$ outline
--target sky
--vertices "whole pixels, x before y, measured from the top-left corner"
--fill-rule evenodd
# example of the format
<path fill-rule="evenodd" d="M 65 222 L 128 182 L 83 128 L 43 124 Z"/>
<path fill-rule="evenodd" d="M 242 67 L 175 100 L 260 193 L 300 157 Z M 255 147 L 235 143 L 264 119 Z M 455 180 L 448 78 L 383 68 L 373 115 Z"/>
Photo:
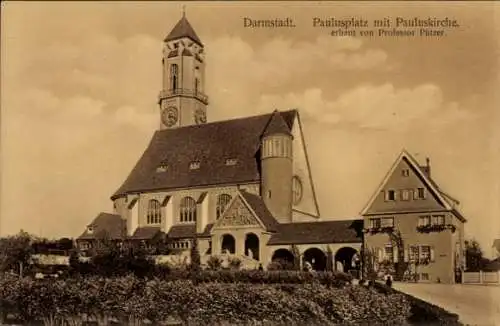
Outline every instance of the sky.
<path fill-rule="evenodd" d="M 489 256 L 493 238 L 500 238 L 500 119 L 498 90 L 500 85 L 500 6 L 493 2 L 400 3 L 294 2 L 83 2 L 8 2 L 1 3 L 1 148 L 0 235 L 13 234 L 21 229 L 49 238 L 78 236 L 89 222 L 101 211 L 112 212 L 111 196 L 128 175 L 159 125 L 159 109 L 156 102 L 161 86 L 162 41 L 181 16 L 183 4 L 188 19 L 205 45 L 206 59 L 206 92 L 209 96 L 208 121 L 214 121 L 297 108 L 301 116 L 322 219 L 348 219 L 357 217 L 403 147 L 423 164 L 430 157 L 433 178 L 443 190 L 460 200 L 460 211 L 467 217 L 466 236 L 477 239 Z M 342 19 L 352 17 L 361 19 L 446 17 L 457 20 L 459 27 L 448 29 L 443 37 L 388 37 L 372 36 L 337 37 L 329 35 L 332 28 L 312 27 L 313 17 Z M 255 19 L 293 18 L 296 28 L 244 28 L 243 17 Z"/>

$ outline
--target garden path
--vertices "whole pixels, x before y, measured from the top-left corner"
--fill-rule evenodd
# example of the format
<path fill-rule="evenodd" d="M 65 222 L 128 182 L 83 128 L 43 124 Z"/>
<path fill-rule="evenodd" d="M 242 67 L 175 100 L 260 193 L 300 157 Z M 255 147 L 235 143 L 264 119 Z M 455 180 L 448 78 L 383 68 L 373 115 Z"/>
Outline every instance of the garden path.
<path fill-rule="evenodd" d="M 458 314 L 461 322 L 468 325 L 477 325 L 481 326 L 500 325 L 500 286 L 471 285 L 455 284 L 434 284 L 412 283 L 406 283 L 394 282 L 393 287 L 398 290 L 409 294 L 443 308 L 453 313 Z"/>

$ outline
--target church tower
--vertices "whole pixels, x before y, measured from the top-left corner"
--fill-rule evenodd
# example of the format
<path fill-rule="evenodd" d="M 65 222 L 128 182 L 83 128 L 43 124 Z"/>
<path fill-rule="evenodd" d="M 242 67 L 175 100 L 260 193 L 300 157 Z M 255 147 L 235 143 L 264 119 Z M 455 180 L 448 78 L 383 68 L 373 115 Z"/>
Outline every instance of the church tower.
<path fill-rule="evenodd" d="M 173 128 L 205 123 L 207 122 L 207 114 L 208 97 L 204 94 L 205 82 L 205 62 L 204 47 L 199 38 L 183 12 L 183 16 L 164 40 L 163 56 L 162 60 L 163 72 L 163 86 L 159 96 L 160 118 L 161 116 L 160 129 Z"/>
<path fill-rule="evenodd" d="M 274 111 L 266 128 L 263 134 L 261 144 L 261 196 L 264 202 L 271 213 L 280 223 L 288 223 L 292 222 L 292 190 L 293 168 L 293 160 L 292 145 L 293 137 L 289 128 L 281 115 L 278 111 Z"/>

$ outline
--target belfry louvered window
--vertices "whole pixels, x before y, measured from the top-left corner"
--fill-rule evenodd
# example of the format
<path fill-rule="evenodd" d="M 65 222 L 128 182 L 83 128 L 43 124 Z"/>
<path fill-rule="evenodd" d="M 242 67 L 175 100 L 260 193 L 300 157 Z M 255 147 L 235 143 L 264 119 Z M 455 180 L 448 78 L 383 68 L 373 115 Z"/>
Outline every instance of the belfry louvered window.
<path fill-rule="evenodd" d="M 161 204 L 156 200 L 150 200 L 148 204 L 147 217 L 147 224 L 160 224 L 162 219 L 161 212 Z"/>
<path fill-rule="evenodd" d="M 216 217 L 217 219 L 222 215 L 232 198 L 230 195 L 226 194 L 222 194 L 217 197 L 216 213 Z"/>
<path fill-rule="evenodd" d="M 192 222 L 196 221 L 197 213 L 196 201 L 191 197 L 185 197 L 181 200 L 180 207 L 180 222 Z"/>
<path fill-rule="evenodd" d="M 170 89 L 174 90 L 178 88 L 178 65 L 176 64 L 172 64 L 170 67 Z"/>

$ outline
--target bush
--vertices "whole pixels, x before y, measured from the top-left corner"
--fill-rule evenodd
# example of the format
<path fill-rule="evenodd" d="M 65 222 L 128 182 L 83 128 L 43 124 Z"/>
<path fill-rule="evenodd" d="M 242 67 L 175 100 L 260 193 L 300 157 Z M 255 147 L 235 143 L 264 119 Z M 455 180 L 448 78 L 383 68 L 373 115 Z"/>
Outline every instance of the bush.
<path fill-rule="evenodd" d="M 231 257 L 229 260 L 229 267 L 232 269 L 236 269 L 236 270 L 240 269 L 242 263 L 241 259 L 240 259 L 236 257 Z"/>
<path fill-rule="evenodd" d="M 190 280 L 165 281 L 156 279 L 144 280 L 131 276 L 116 278 L 108 278 L 96 277 L 49 281 L 0 277 L 0 307 L 5 311 L 19 315 L 28 324 L 34 324 L 38 321 L 82 322 L 82 316 L 90 316 L 90 321 L 105 321 L 113 318 L 124 324 L 145 324 L 146 319 L 153 323 L 160 323 L 173 319 L 189 325 L 251 324 L 276 325 L 392 324 L 403 324 L 410 315 L 410 305 L 405 296 L 397 293 L 381 294 L 373 289 L 349 286 L 343 289 L 326 287 L 318 283 L 300 284 L 283 284 L 201 283 L 196 287 Z M 241 272 L 232 271 L 234 275 Z"/>
<path fill-rule="evenodd" d="M 211 270 L 218 270 L 220 269 L 222 265 L 222 261 L 219 257 L 215 256 L 210 256 L 210 257 L 207 262 L 208 268 Z"/>

